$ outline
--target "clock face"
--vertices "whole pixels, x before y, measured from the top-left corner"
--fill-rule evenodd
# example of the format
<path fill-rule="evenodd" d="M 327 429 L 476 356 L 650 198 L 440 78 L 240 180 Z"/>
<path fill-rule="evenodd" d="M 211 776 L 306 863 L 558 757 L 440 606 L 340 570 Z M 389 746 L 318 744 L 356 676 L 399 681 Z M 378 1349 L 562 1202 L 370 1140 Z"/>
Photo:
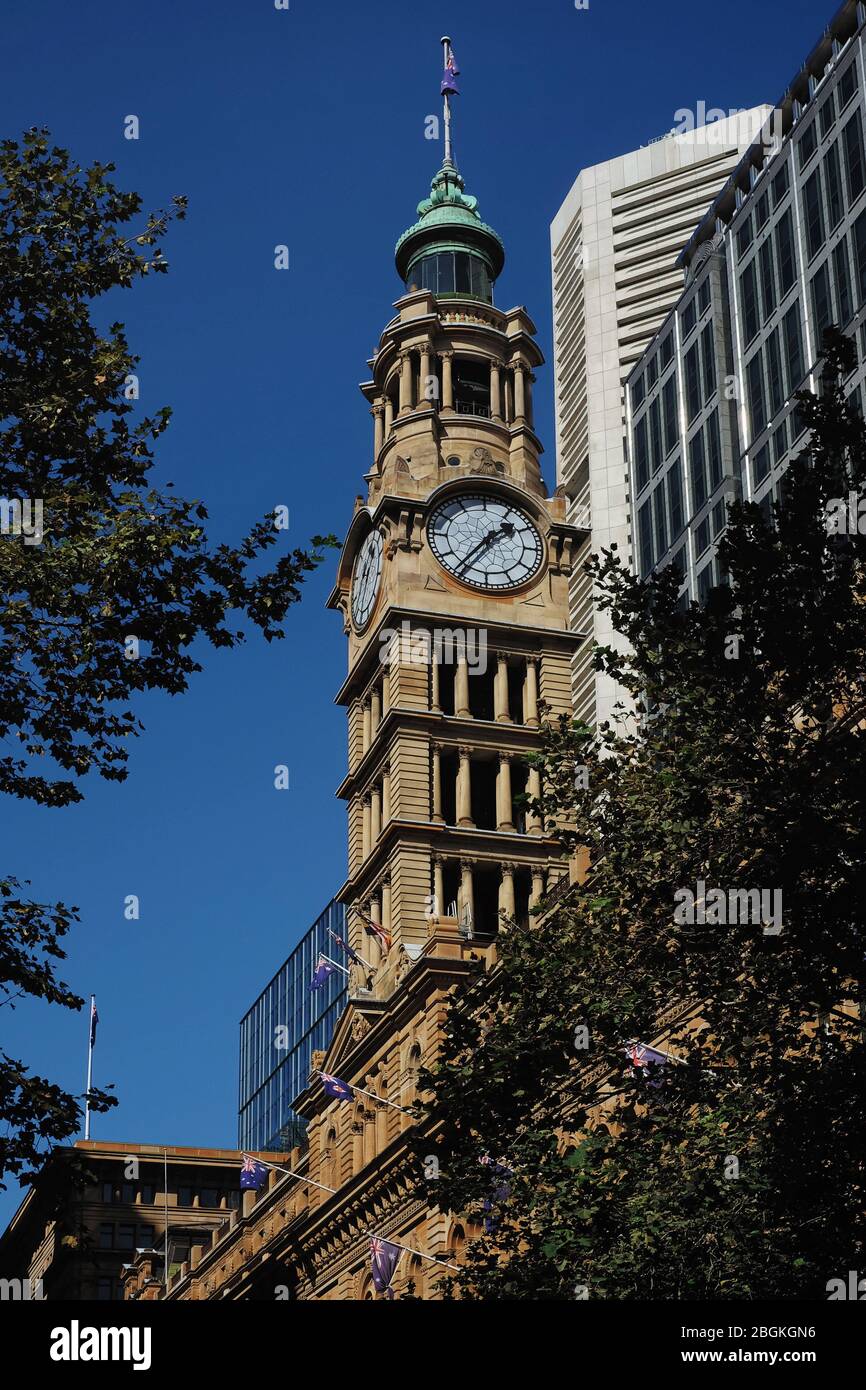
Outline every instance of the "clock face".
<path fill-rule="evenodd" d="M 381 533 L 374 529 L 368 534 L 359 551 L 354 564 L 351 588 L 351 611 L 352 619 L 357 629 L 363 629 L 369 621 L 375 605 L 381 575 L 383 546 Z"/>
<path fill-rule="evenodd" d="M 543 542 L 538 530 L 525 513 L 507 501 L 494 495 L 470 494 L 451 498 L 435 509 L 428 523 L 428 540 L 436 558 L 451 573 L 462 582 L 482 590 L 495 591 L 509 590 L 523 584 L 539 571 L 543 557 Z"/>

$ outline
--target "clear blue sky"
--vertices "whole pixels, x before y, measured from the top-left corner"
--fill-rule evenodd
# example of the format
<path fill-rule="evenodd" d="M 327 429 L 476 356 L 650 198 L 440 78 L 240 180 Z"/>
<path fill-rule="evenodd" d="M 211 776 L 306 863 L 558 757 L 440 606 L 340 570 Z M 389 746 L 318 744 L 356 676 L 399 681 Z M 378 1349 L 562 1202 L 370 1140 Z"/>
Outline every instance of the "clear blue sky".
<path fill-rule="evenodd" d="M 814 0 L 734 0 L 697 9 L 691 0 L 591 0 L 588 12 L 565 0 L 476 0 L 440 5 L 294 0 L 286 13 L 267 0 L 157 0 L 145 6 L 94 0 L 4 0 L 0 136 L 43 124 L 82 161 L 115 160 L 117 181 L 156 206 L 184 192 L 191 211 L 168 240 L 171 273 L 120 297 L 113 307 L 141 358 L 142 409 L 172 405 L 174 420 L 160 447 L 158 476 L 208 503 L 216 536 L 239 537 L 253 519 L 283 502 L 291 508 L 290 544 L 303 544 L 315 531 L 344 534 L 371 450 L 371 424 L 357 385 L 399 290 L 391 252 L 436 171 L 439 149 L 424 138 L 425 115 L 439 110 L 440 34 L 450 31 L 462 73 L 456 120 L 456 157 L 484 216 L 505 239 L 508 257 L 496 301 L 528 306 L 550 358 L 549 223 L 580 167 L 630 150 L 669 129 L 680 106 L 744 107 L 778 98 L 833 11 Z M 95 1138 L 228 1146 L 236 1141 L 237 1021 L 346 875 L 345 812 L 333 794 L 346 766 L 344 715 L 331 701 L 345 671 L 345 643 L 337 616 L 323 609 L 334 576 L 331 560 L 288 619 L 289 641 L 212 655 L 186 696 L 150 698 L 139 706 L 148 731 L 136 743 L 126 784 L 89 783 L 83 805 L 55 812 L 7 800 L 0 808 L 1 867 L 32 880 L 35 895 L 78 904 L 84 920 L 72 933 L 63 976 L 83 996 L 96 991 L 100 1016 L 95 1081 L 116 1083 L 122 1105 L 94 1125 Z M 86 1017 L 33 1003 L 2 1014 L 3 1045 L 67 1088 L 84 1088 Z M 550 367 L 541 372 L 536 395 L 549 481 L 554 467 Z M 273 790 L 276 763 L 289 764 L 291 789 Z M 273 270 L 275 244 L 290 247 L 290 271 Z M 124 920 L 124 897 L 140 896 L 141 921 Z M 0 1200 L 2 1225 L 20 1197 L 15 1185 Z M 128 114 L 140 117 L 140 140 L 122 138 Z"/>

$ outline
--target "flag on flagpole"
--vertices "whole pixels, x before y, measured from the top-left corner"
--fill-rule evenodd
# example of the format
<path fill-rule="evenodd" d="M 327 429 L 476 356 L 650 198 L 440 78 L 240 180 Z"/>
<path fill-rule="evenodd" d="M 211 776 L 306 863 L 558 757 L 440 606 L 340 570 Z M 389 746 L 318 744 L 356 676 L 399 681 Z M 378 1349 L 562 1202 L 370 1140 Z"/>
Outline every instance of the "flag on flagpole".
<path fill-rule="evenodd" d="M 671 1060 L 667 1054 L 637 1042 L 627 1044 L 626 1054 L 633 1068 L 644 1073 L 648 1085 L 659 1087 L 662 1083 L 661 1069 Z"/>
<path fill-rule="evenodd" d="M 350 1100 L 354 1097 L 353 1088 L 343 1081 L 336 1077 L 323 1072 L 319 1074 L 325 1091 L 331 1098 L 343 1101 Z"/>
<path fill-rule="evenodd" d="M 374 1236 L 370 1242 L 371 1270 L 374 1287 L 377 1293 L 384 1293 L 388 1299 L 393 1299 L 394 1295 L 391 1285 L 401 1253 L 401 1247 Z"/>
<path fill-rule="evenodd" d="M 95 1045 L 97 1028 L 99 1020 L 95 1002 L 95 997 L 92 997 L 91 1003 L 90 1022 L 90 1045 L 91 1049 Z"/>
<path fill-rule="evenodd" d="M 254 1159 L 245 1153 L 242 1157 L 242 1166 L 240 1176 L 240 1189 L 245 1190 L 260 1190 L 264 1184 L 268 1171 L 266 1165 Z"/>
<path fill-rule="evenodd" d="M 441 95 L 459 95 L 459 89 L 456 82 L 456 78 L 460 71 L 449 43 L 447 50 L 447 58 L 441 86 Z"/>
<path fill-rule="evenodd" d="M 483 1155 L 479 1160 L 498 1181 L 492 1188 L 489 1195 L 484 1198 L 483 1209 L 485 1213 L 484 1224 L 485 1231 L 489 1234 L 496 1230 L 499 1218 L 494 1214 L 494 1205 L 507 1201 L 510 1195 L 511 1189 L 509 1180 L 512 1175 L 513 1170 L 501 1160 L 494 1160 L 488 1155 Z"/>
<path fill-rule="evenodd" d="M 315 991 L 322 987 L 326 982 L 329 977 L 337 972 L 337 966 L 332 963 L 327 957 L 320 953 L 318 959 L 315 971 L 309 986 L 310 991 Z"/>
<path fill-rule="evenodd" d="M 328 933 L 339 947 L 344 950 L 350 960 L 354 963 L 363 965 L 364 961 L 344 939 L 329 928 L 327 928 Z"/>

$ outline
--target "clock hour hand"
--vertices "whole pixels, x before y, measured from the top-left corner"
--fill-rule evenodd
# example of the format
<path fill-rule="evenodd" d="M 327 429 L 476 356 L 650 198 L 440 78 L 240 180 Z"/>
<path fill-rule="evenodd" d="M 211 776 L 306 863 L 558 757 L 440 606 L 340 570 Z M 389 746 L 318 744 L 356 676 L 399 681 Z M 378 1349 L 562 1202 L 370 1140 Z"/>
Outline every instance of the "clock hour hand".
<path fill-rule="evenodd" d="M 474 559 L 478 553 L 484 550 L 496 539 L 501 535 L 509 536 L 514 533 L 514 527 L 512 523 L 504 521 L 501 525 L 488 533 L 467 555 L 456 571 L 458 575 L 462 573 Z"/>

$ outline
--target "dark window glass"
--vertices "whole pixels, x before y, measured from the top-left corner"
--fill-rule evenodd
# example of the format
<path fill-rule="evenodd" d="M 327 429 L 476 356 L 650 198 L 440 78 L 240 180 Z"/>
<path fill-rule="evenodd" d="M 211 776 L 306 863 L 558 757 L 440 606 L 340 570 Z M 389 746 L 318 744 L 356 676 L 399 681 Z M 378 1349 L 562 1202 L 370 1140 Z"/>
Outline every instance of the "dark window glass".
<path fill-rule="evenodd" d="M 131 1183 L 123 1183 L 121 1190 L 121 1201 L 126 1204 L 135 1204 L 136 1190 L 135 1185 Z"/>
<path fill-rule="evenodd" d="M 712 491 L 721 483 L 723 474 L 719 419 L 718 410 L 714 410 L 708 421 L 706 429 L 707 435 L 707 451 L 709 464 L 710 484 L 710 491 Z"/>
<path fill-rule="evenodd" d="M 816 125 L 813 120 L 803 133 L 798 143 L 799 166 L 802 170 L 813 155 L 817 146 L 817 132 Z"/>
<path fill-rule="evenodd" d="M 858 305 L 862 306 L 866 299 L 866 211 L 859 215 L 854 224 L 853 231 L 853 245 L 855 268 L 855 285 L 858 296 Z"/>
<path fill-rule="evenodd" d="M 108 1182 L 102 1184 L 102 1202 L 109 1204 L 114 1201 L 114 1187 L 112 1183 Z"/>
<path fill-rule="evenodd" d="M 701 285 L 698 293 L 699 311 L 702 315 L 710 304 L 711 292 L 711 288 L 709 279 L 705 279 Z"/>
<path fill-rule="evenodd" d="M 112 1223 L 101 1223 L 99 1227 L 98 1236 L 98 1248 L 103 1249 L 112 1249 L 114 1245 L 114 1228 Z"/>
<path fill-rule="evenodd" d="M 780 220 L 776 228 L 777 260 L 779 275 L 780 292 L 782 296 L 789 290 L 796 280 L 796 259 L 792 216 L 790 207 Z"/>
<path fill-rule="evenodd" d="M 766 361 L 770 408 L 771 417 L 783 407 L 785 396 L 779 337 L 779 332 L 777 328 L 768 339 L 766 349 Z"/>
<path fill-rule="evenodd" d="M 471 293 L 470 257 L 467 253 L 457 252 L 455 256 L 455 274 L 456 292 L 467 294 Z"/>
<path fill-rule="evenodd" d="M 775 309 L 776 301 L 773 244 L 771 238 L 767 237 L 760 248 L 759 257 L 763 313 L 765 320 L 769 318 Z"/>
<path fill-rule="evenodd" d="M 490 290 L 489 279 L 485 265 L 478 257 L 470 257 L 471 281 L 471 295 L 486 300 L 490 300 Z"/>
<path fill-rule="evenodd" d="M 756 488 L 768 475 L 770 471 L 770 466 L 769 449 L 768 445 L 764 445 L 753 460 L 753 487 Z"/>
<path fill-rule="evenodd" d="M 795 304 L 786 315 L 783 323 L 788 377 L 788 396 L 792 394 L 800 387 L 805 371 L 802 347 L 802 337 L 799 304 Z"/>
<path fill-rule="evenodd" d="M 685 372 L 688 419 L 690 423 L 700 411 L 701 405 L 698 346 L 696 342 L 686 355 L 685 360 Z"/>
<path fill-rule="evenodd" d="M 724 527 L 725 523 L 725 516 L 726 504 L 724 500 L 720 500 L 714 507 L 712 511 L 712 530 L 714 538 L 719 534 Z"/>
<path fill-rule="evenodd" d="M 643 577 L 650 573 L 654 564 L 653 551 L 653 538 L 651 502 L 649 498 L 646 503 L 640 508 L 638 516 L 640 552 L 641 572 Z"/>
<path fill-rule="evenodd" d="M 748 364 L 747 371 L 747 379 L 751 428 L 751 435 L 753 439 L 762 432 L 766 424 L 766 410 L 762 363 L 762 354 L 760 348 Z"/>
<path fill-rule="evenodd" d="M 694 509 L 698 509 L 706 502 L 707 494 L 706 476 L 703 435 L 700 429 L 691 441 L 689 448 L 689 458 L 692 489 L 692 505 Z"/>
<path fill-rule="evenodd" d="M 824 262 L 813 278 L 811 284 L 812 301 L 817 341 L 819 345 L 822 343 L 824 331 L 829 327 L 833 320 L 833 313 L 828 262 Z"/>
<path fill-rule="evenodd" d="M 695 326 L 697 319 L 697 310 L 696 301 L 693 297 L 684 310 L 681 318 L 683 339 L 687 338 Z"/>
<path fill-rule="evenodd" d="M 701 349 L 703 372 L 704 398 L 705 403 L 711 398 L 716 389 L 716 378 L 715 347 L 712 320 L 701 333 Z"/>
<path fill-rule="evenodd" d="M 828 212 L 828 225 L 831 230 L 837 226 L 842 217 L 844 212 L 839 162 L 838 143 L 835 143 L 828 148 L 824 164 L 825 171 Z"/>
<path fill-rule="evenodd" d="M 833 253 L 833 262 L 839 313 L 839 323 L 842 328 L 848 323 L 854 313 L 848 257 L 847 238 L 843 238 L 835 247 Z"/>
<path fill-rule="evenodd" d="M 756 273 L 754 260 L 746 268 L 740 278 L 740 291 L 745 341 L 748 345 L 756 335 L 759 327 Z"/>
<path fill-rule="evenodd" d="M 636 483 L 638 492 L 642 491 L 649 479 L 649 465 L 647 439 L 647 423 L 646 414 L 638 421 L 635 431 L 635 459 Z"/>
<path fill-rule="evenodd" d="M 699 556 L 708 548 L 710 541 L 710 531 L 709 518 L 705 518 L 697 527 L 695 533 L 696 554 Z"/>
<path fill-rule="evenodd" d="M 808 258 L 812 259 L 824 245 L 825 233 L 821 186 L 821 171 L 819 167 L 806 183 L 804 189 L 804 207 Z"/>
<path fill-rule="evenodd" d="M 661 465 L 664 457 L 662 447 L 660 402 L 658 395 L 652 402 L 649 408 L 651 453 L 653 474 Z"/>
<path fill-rule="evenodd" d="M 775 462 L 779 463 L 784 456 L 787 450 L 787 420 L 785 420 L 774 433 L 773 438 L 773 453 Z"/>
<path fill-rule="evenodd" d="M 862 388 L 858 385 L 853 388 L 848 397 L 848 402 L 853 409 L 859 416 L 863 416 Z"/>
<path fill-rule="evenodd" d="M 219 1204 L 219 1195 L 216 1188 L 207 1187 L 200 1190 L 199 1196 L 200 1206 L 205 1207 L 217 1207 Z"/>
<path fill-rule="evenodd" d="M 789 185 L 788 164 L 784 163 L 772 180 L 772 192 L 774 209 L 778 207 L 788 190 Z"/>
<path fill-rule="evenodd" d="M 856 88 L 857 78 L 857 67 L 855 59 L 842 75 L 839 81 L 838 90 L 839 94 L 840 110 L 847 104 L 854 94 Z"/>
<path fill-rule="evenodd" d="M 135 1240 L 135 1226 L 127 1223 L 120 1223 L 117 1228 L 117 1248 L 123 1250 L 130 1250 L 134 1248 Z"/>
<path fill-rule="evenodd" d="M 755 209 L 755 223 L 757 232 L 764 226 L 768 219 L 769 215 L 769 195 L 766 191 L 757 201 Z"/>
<path fill-rule="evenodd" d="M 153 1204 L 155 1200 L 156 1189 L 154 1184 L 143 1184 L 140 1189 L 142 1204 Z"/>
<path fill-rule="evenodd" d="M 190 1207 L 193 1205 L 193 1187 L 185 1185 L 179 1186 L 177 1196 L 177 1206 Z"/>
<path fill-rule="evenodd" d="M 97 1301 L 113 1301 L 115 1298 L 115 1280 L 110 1277 L 100 1277 L 97 1281 Z"/>
<path fill-rule="evenodd" d="M 657 357 L 653 355 L 648 364 L 646 370 L 646 375 L 647 391 L 651 390 L 658 378 L 658 364 Z"/>
<path fill-rule="evenodd" d="M 666 551 L 668 547 L 667 526 L 665 507 L 664 487 L 661 483 L 654 491 L 654 508 L 655 524 L 656 556 L 660 558 Z"/>
<path fill-rule="evenodd" d="M 864 150 L 861 117 L 858 109 L 847 123 L 843 131 L 843 145 L 845 154 L 846 177 L 849 207 L 853 204 L 863 190 L 866 173 L 864 169 Z"/>
<path fill-rule="evenodd" d="M 700 574 L 697 581 L 698 599 L 700 603 L 705 602 L 713 585 L 713 566 L 709 563 Z"/>
<path fill-rule="evenodd" d="M 149 1224 L 138 1224 L 136 1234 L 136 1248 L 140 1248 L 149 1249 L 153 1247 L 154 1241 L 154 1227 Z"/>
<path fill-rule="evenodd" d="M 438 293 L 453 293 L 455 288 L 454 273 L 454 252 L 438 253 L 437 260 L 438 284 Z"/>
<path fill-rule="evenodd" d="M 684 524 L 682 493 L 682 465 L 680 459 L 676 459 L 672 465 L 667 475 L 668 509 L 671 531 L 671 543 L 673 543 L 682 532 Z"/>
<path fill-rule="evenodd" d="M 789 418 L 792 430 L 791 441 L 792 445 L 799 439 L 806 429 L 806 423 L 805 418 L 799 406 L 794 409 Z"/>
<path fill-rule="evenodd" d="M 632 405 L 635 409 L 642 403 L 645 394 L 643 373 L 636 378 L 631 388 Z"/>
<path fill-rule="evenodd" d="M 829 95 L 820 108 L 818 117 L 820 124 L 820 129 L 822 138 L 826 136 L 833 124 L 836 116 L 835 105 L 835 97 L 832 91 Z"/>
<path fill-rule="evenodd" d="M 671 361 L 674 349 L 674 340 L 673 333 L 669 331 L 662 342 L 660 349 L 660 363 L 662 370 Z"/>
<path fill-rule="evenodd" d="M 662 393 L 664 424 L 664 446 L 666 455 L 670 453 L 677 443 L 678 437 L 678 430 L 676 384 L 676 375 L 671 375 L 665 383 L 662 389 Z"/>
<path fill-rule="evenodd" d="M 736 239 L 738 260 L 742 258 L 748 250 L 752 242 L 752 227 L 751 216 L 747 215 L 746 219 L 738 230 Z"/>

